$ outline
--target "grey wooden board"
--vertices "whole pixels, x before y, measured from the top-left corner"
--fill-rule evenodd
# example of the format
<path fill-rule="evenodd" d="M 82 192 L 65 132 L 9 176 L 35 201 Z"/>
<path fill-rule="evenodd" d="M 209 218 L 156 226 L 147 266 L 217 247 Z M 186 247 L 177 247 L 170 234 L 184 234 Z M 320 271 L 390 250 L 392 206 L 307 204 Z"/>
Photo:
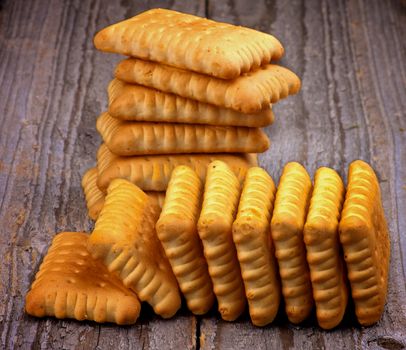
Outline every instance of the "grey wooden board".
<path fill-rule="evenodd" d="M 2 228 L 0 239 L 0 348 L 78 348 L 215 349 L 316 348 L 339 349 L 345 348 L 398 349 L 406 346 L 406 293 L 405 289 L 406 231 L 406 11 L 397 0 L 377 1 L 214 1 L 112 1 L 104 0 L 48 1 L 0 0 L 0 224 Z M 334 167 L 345 177 L 348 164 L 357 157 L 370 162 L 378 173 L 382 190 L 384 206 L 390 229 L 392 251 L 388 300 L 382 320 L 374 327 L 362 328 L 356 326 L 350 311 L 343 325 L 331 332 L 320 331 L 313 319 L 300 326 L 289 325 L 282 313 L 274 324 L 264 328 L 252 327 L 246 315 L 233 324 L 221 321 L 216 312 L 196 318 L 184 309 L 172 320 L 159 320 L 147 307 L 136 326 L 98 325 L 92 322 L 59 321 L 51 318 L 39 320 L 23 314 L 24 297 L 54 234 L 62 230 L 89 231 L 93 225 L 87 218 L 80 180 L 84 171 L 94 163 L 96 149 L 100 141 L 95 129 L 95 119 L 106 107 L 106 87 L 119 56 L 98 53 L 92 46 L 92 35 L 101 27 L 153 7 L 168 7 L 274 33 L 284 44 L 287 53 L 281 62 L 299 74 L 303 83 L 302 92 L 275 105 L 276 122 L 266 130 L 272 141 L 271 149 L 259 158 L 276 182 L 286 161 L 297 160 L 306 166 L 311 175 L 321 165 Z"/>

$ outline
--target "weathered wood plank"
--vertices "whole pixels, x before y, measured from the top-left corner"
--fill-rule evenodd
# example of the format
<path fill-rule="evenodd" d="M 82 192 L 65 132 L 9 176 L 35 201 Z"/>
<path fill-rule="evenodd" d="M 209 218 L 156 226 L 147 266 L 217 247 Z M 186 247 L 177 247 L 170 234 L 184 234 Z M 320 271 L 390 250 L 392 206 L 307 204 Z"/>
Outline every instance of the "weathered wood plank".
<path fill-rule="evenodd" d="M 135 327 L 100 326 L 92 322 L 59 321 L 51 318 L 39 320 L 24 314 L 24 297 L 54 234 L 63 230 L 89 231 L 92 223 L 87 219 L 84 199 L 80 185 L 81 174 L 94 163 L 96 150 L 100 140 L 95 129 L 95 119 L 106 107 L 106 89 L 118 56 L 99 53 L 93 48 L 92 37 L 96 31 L 109 24 L 152 7 L 161 6 L 181 9 L 204 16 L 204 1 L 191 1 L 186 4 L 178 1 L 141 3 L 130 1 L 114 2 L 102 0 L 56 2 L 38 1 L 8 1 L 2 4 L 0 12 L 0 203 L 0 224 L 2 228 L 0 239 L 0 253 L 3 259 L 0 269 L 0 348 L 94 348 L 98 346 L 102 348 L 186 349 L 195 347 L 196 319 L 184 311 L 172 320 L 164 321 L 147 311 Z"/>
<path fill-rule="evenodd" d="M 280 38 L 287 51 L 282 63 L 295 70 L 302 78 L 303 86 L 300 95 L 283 100 L 274 107 L 276 122 L 266 130 L 271 139 L 272 145 L 270 150 L 260 157 L 261 163 L 277 181 L 285 163 L 294 159 L 305 165 L 312 176 L 319 166 L 330 166 L 346 177 L 348 164 L 355 159 L 363 159 L 371 163 L 378 173 L 382 190 L 384 206 L 390 229 L 392 252 L 388 301 L 382 320 L 375 326 L 367 328 L 357 327 L 352 312 L 348 313 L 342 325 L 333 331 L 325 332 L 315 326 L 315 319 L 302 326 L 295 327 L 278 318 L 274 324 L 259 330 L 244 320 L 232 324 L 224 322 L 215 317 L 204 318 L 201 324 L 202 349 L 225 348 L 241 349 L 292 348 L 325 348 L 329 349 L 378 348 L 396 349 L 406 345 L 406 316 L 403 304 L 406 299 L 404 270 L 406 251 L 404 233 L 405 189 L 400 188 L 405 182 L 405 94 L 405 45 L 401 45 L 406 28 L 396 3 L 368 2 L 291 1 L 257 2 L 257 6 L 248 7 L 247 2 L 241 1 L 209 2 L 208 14 L 210 18 L 254 27 L 274 34 Z"/>

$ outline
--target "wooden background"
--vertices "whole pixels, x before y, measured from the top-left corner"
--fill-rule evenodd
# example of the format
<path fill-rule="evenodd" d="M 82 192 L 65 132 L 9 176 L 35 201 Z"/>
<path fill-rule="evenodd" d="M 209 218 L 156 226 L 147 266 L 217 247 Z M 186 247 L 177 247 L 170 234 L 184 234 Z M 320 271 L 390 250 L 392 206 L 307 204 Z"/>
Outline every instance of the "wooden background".
<path fill-rule="evenodd" d="M 0 337 L 1 348 L 195 349 L 311 349 L 315 348 L 338 349 L 402 349 L 406 347 L 406 293 L 405 288 L 406 244 L 406 11 L 399 0 L 351 1 L 307 1 L 303 0 L 215 1 L 59 0 L 0 0 Z M 145 307 L 141 319 L 135 326 L 127 327 L 51 319 L 35 319 L 24 314 L 24 297 L 53 236 L 61 230 L 89 231 L 93 225 L 87 218 L 84 199 L 80 185 L 81 175 L 93 164 L 100 139 L 95 130 L 95 119 L 106 107 L 106 87 L 119 56 L 99 53 L 93 48 L 92 38 L 96 31 L 109 24 L 154 7 L 166 7 L 255 28 L 276 35 L 286 47 L 286 55 L 282 62 L 296 72 L 304 80 L 301 93 L 278 104 L 275 108 L 276 122 L 266 130 L 273 143 L 270 150 L 261 156 L 261 163 L 277 181 L 284 163 L 293 160 L 302 162 L 311 174 L 321 165 L 333 167 L 345 176 L 349 162 L 359 158 L 370 162 L 379 176 L 391 238 L 391 257 L 388 301 L 381 321 L 373 327 L 361 328 L 355 324 L 353 314 L 349 312 L 343 325 L 330 332 L 321 331 L 312 319 L 302 326 L 292 326 L 282 314 L 274 324 L 264 328 L 254 328 L 246 315 L 234 324 L 221 321 L 216 313 L 196 318 L 184 309 L 172 320 L 160 320 Z"/>

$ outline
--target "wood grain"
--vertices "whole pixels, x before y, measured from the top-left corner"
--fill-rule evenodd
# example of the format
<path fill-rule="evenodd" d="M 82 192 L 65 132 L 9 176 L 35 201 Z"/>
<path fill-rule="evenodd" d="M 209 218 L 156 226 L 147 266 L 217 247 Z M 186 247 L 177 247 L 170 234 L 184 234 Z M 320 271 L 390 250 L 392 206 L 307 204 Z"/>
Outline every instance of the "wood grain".
<path fill-rule="evenodd" d="M 0 348 L 21 348 L 218 349 L 322 348 L 331 349 L 399 349 L 406 347 L 405 273 L 406 261 L 406 42 L 406 10 L 398 0 L 349 1 L 259 0 L 254 4 L 245 0 L 209 1 L 116 1 L 98 0 L 46 1 L 0 0 L 0 224 L 2 228 L 0 239 Z M 273 144 L 268 152 L 260 157 L 260 161 L 277 182 L 284 164 L 291 160 L 302 162 L 311 174 L 321 165 L 333 167 L 345 178 L 349 162 L 359 158 L 370 162 L 378 174 L 391 236 L 391 262 L 388 300 L 382 320 L 374 327 L 360 328 L 354 323 L 354 314 L 349 310 L 342 325 L 332 332 L 325 332 L 316 327 L 314 318 L 299 326 L 290 325 L 281 312 L 274 324 L 264 328 L 252 327 L 247 314 L 235 323 L 222 322 L 216 312 L 197 319 L 184 309 L 172 320 L 160 320 L 145 306 L 140 322 L 131 327 L 101 326 L 91 322 L 59 321 L 51 318 L 38 320 L 24 314 L 24 297 L 54 234 L 63 230 L 89 231 L 92 226 L 87 218 L 80 180 L 85 170 L 94 164 L 95 153 L 100 140 L 95 129 L 95 119 L 107 106 L 106 87 L 119 56 L 99 53 L 93 48 L 92 39 L 95 32 L 109 24 L 152 7 L 172 8 L 236 24 L 246 25 L 276 35 L 287 49 L 283 64 L 293 69 L 303 80 L 302 92 L 275 105 L 275 123 L 266 130 Z"/>

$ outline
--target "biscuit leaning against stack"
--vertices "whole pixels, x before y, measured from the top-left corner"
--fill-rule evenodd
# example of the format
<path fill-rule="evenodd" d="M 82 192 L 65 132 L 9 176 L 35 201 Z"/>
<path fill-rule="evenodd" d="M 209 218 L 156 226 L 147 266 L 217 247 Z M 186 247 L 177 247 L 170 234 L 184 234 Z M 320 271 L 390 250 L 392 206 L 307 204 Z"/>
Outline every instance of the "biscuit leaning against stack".
<path fill-rule="evenodd" d="M 235 171 L 235 162 L 239 163 L 236 175 L 257 164 L 255 158 L 247 155 L 260 153 L 269 149 L 270 141 L 262 128 L 272 124 L 274 118 L 271 104 L 299 91 L 300 79 L 287 68 L 271 63 L 283 55 L 284 50 L 280 42 L 271 35 L 247 28 L 217 22 L 203 18 L 166 9 L 152 9 L 101 30 L 94 38 L 95 47 L 101 51 L 122 54 L 130 57 L 120 62 L 115 69 L 114 78 L 108 85 L 108 110 L 99 116 L 96 127 L 104 142 L 99 151 L 96 180 L 96 184 L 104 194 L 113 178 L 120 177 L 132 181 L 144 191 L 165 191 L 169 180 L 166 169 L 172 170 L 178 165 L 188 165 L 195 169 L 204 168 L 213 160 L 219 159 L 227 163 Z M 104 199 L 91 190 L 95 198 L 89 197 L 89 215 L 94 218 L 97 205 Z M 148 167 L 147 163 L 155 163 L 153 173 L 138 169 Z M 205 171 L 198 173 L 202 181 L 205 177 Z M 103 148 L 109 149 L 109 155 Z M 88 182 L 84 179 L 84 187 Z"/>

